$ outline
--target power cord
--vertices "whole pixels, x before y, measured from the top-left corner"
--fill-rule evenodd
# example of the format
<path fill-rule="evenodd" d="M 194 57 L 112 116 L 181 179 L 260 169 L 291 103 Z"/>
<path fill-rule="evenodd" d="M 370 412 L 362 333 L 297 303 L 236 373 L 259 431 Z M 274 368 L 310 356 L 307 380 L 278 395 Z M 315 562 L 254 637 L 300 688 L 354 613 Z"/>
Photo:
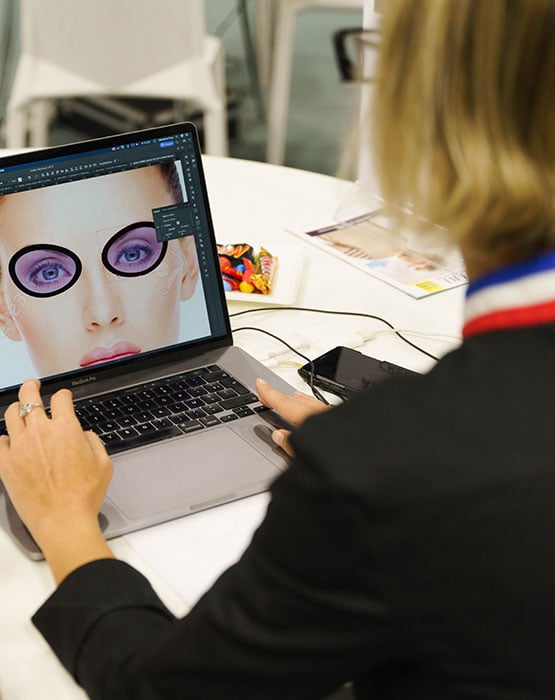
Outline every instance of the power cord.
<path fill-rule="evenodd" d="M 230 318 L 251 313 L 257 313 L 265 311 L 296 311 L 345 316 L 358 317 L 370 319 L 378 321 L 384 324 L 398 337 L 404 342 L 413 348 L 435 361 L 439 361 L 439 358 L 421 347 L 417 345 L 401 334 L 401 332 L 391 323 L 382 317 L 376 315 L 359 312 L 340 311 L 302 307 L 278 307 L 268 307 L 244 310 L 229 315 Z"/>
<path fill-rule="evenodd" d="M 395 328 L 391 323 L 382 317 L 376 315 L 359 312 L 353 312 L 319 309 L 304 307 L 266 307 L 240 311 L 228 315 L 231 318 L 251 313 L 257 313 L 265 311 L 297 311 L 367 318 L 381 322 L 388 326 L 389 330 L 385 331 L 377 331 L 369 337 L 369 339 L 380 333 L 393 333 L 398 336 L 401 340 L 413 348 L 434 360 L 438 362 L 439 358 L 420 347 L 402 335 L 400 330 Z M 262 333 L 276 340 L 284 345 L 291 351 L 305 360 L 309 366 L 309 375 L 307 383 L 310 388 L 313 395 L 319 400 L 329 406 L 329 402 L 317 388 L 314 384 L 314 377 L 315 369 L 314 362 L 309 358 L 284 340 L 278 336 L 264 329 L 250 326 L 243 326 L 232 331 L 234 333 L 239 331 L 248 330 Z M 454 336 L 444 336 L 444 334 L 433 334 L 442 337 L 448 337 L 454 340 Z M 418 334 L 417 331 L 404 330 L 403 333 L 413 333 Z"/>
<path fill-rule="evenodd" d="M 365 333 L 364 336 L 360 335 L 366 342 L 374 339 L 378 336 L 383 335 L 401 333 L 409 335 L 413 335 L 419 337 L 429 337 L 441 340 L 445 342 L 451 342 L 455 341 L 460 342 L 461 338 L 454 335 L 441 333 L 420 331 L 412 329 L 396 328 L 392 330 L 388 329 Z"/>
<path fill-rule="evenodd" d="M 329 402 L 314 385 L 314 375 L 315 369 L 313 360 L 312 360 L 284 340 L 278 336 L 266 330 L 254 327 L 244 326 L 231 331 L 234 333 L 240 331 L 247 330 L 259 332 L 269 336 L 283 344 L 291 351 L 304 359 L 309 365 L 309 377 L 308 384 L 314 396 L 327 405 L 330 405 Z"/>

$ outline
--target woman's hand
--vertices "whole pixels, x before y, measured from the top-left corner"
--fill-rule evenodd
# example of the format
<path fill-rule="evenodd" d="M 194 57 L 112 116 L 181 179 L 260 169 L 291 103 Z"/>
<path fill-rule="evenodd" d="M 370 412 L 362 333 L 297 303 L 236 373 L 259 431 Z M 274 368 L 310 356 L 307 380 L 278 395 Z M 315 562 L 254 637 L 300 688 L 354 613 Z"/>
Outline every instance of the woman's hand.
<path fill-rule="evenodd" d="M 50 398 L 51 419 L 45 413 L 40 395 L 40 383 L 36 380 L 27 380 L 19 390 L 19 403 L 11 404 L 4 415 L 9 436 L 0 437 L 0 476 L 16 510 L 48 560 L 57 582 L 79 565 L 87 561 L 112 555 L 101 534 L 98 517 L 112 473 L 112 463 L 101 441 L 94 433 L 83 431 L 73 409 L 72 397 L 69 390 L 58 391 Z M 19 416 L 20 406 L 26 403 L 40 404 L 23 417 Z"/>
<path fill-rule="evenodd" d="M 289 422 L 297 426 L 301 424 L 310 416 L 327 410 L 331 407 L 301 392 L 296 392 L 291 396 L 283 394 L 261 379 L 257 379 L 256 386 L 260 401 L 266 406 L 273 409 Z M 280 429 L 273 432 L 272 438 L 289 456 L 295 456 L 288 440 L 291 431 Z"/>

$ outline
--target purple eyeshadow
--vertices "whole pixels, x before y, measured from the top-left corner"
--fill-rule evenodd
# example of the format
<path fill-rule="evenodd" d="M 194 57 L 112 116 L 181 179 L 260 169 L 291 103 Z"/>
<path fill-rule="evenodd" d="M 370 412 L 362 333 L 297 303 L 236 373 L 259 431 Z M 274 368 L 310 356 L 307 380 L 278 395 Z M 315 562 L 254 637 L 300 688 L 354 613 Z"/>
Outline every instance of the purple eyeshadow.
<path fill-rule="evenodd" d="M 105 265 L 110 271 L 119 276 L 138 276 L 147 274 L 157 267 L 164 257 L 167 247 L 167 242 L 157 240 L 156 231 L 153 224 L 149 222 L 141 222 L 125 227 L 109 240 L 103 249 L 102 258 Z"/>
<path fill-rule="evenodd" d="M 32 296 L 39 297 L 47 297 L 61 293 L 73 285 L 79 277 L 82 267 L 80 262 L 76 255 L 67 249 L 57 246 L 44 244 L 26 247 L 17 252 L 11 259 L 9 263 L 9 270 L 11 278 L 19 289 Z"/>
<path fill-rule="evenodd" d="M 68 249 L 50 244 L 38 244 L 23 248 L 14 254 L 8 264 L 9 273 L 15 285 L 26 294 L 36 297 L 47 297 L 62 293 L 76 283 L 82 271 L 82 264 L 77 255 Z M 116 233 L 106 244 L 102 252 L 102 262 L 109 271 L 118 276 L 131 277 L 145 275 L 155 269 L 162 261 L 167 249 L 167 242 L 158 240 L 153 222 L 139 222 L 127 226 Z"/>

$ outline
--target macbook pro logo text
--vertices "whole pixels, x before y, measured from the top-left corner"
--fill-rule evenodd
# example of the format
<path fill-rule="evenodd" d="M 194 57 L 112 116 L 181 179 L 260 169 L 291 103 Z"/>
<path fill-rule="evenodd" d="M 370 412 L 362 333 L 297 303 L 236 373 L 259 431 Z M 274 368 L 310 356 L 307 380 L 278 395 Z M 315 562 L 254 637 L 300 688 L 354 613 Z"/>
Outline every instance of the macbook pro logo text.
<path fill-rule="evenodd" d="M 72 380 L 71 385 L 74 386 L 78 386 L 90 383 L 96 381 L 97 377 L 93 375 L 94 376 L 90 376 L 82 378 Z"/>

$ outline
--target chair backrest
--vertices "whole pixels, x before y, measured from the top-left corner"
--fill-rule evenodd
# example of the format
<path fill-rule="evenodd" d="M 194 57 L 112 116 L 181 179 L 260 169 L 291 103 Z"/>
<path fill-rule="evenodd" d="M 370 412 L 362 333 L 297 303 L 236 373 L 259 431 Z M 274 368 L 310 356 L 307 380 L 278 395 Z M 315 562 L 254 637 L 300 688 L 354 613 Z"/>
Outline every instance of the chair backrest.
<path fill-rule="evenodd" d="M 206 28 L 204 0 L 20 0 L 21 51 L 45 62 L 66 69 L 93 82 L 99 82 L 115 92 L 120 87 L 201 54 Z"/>

